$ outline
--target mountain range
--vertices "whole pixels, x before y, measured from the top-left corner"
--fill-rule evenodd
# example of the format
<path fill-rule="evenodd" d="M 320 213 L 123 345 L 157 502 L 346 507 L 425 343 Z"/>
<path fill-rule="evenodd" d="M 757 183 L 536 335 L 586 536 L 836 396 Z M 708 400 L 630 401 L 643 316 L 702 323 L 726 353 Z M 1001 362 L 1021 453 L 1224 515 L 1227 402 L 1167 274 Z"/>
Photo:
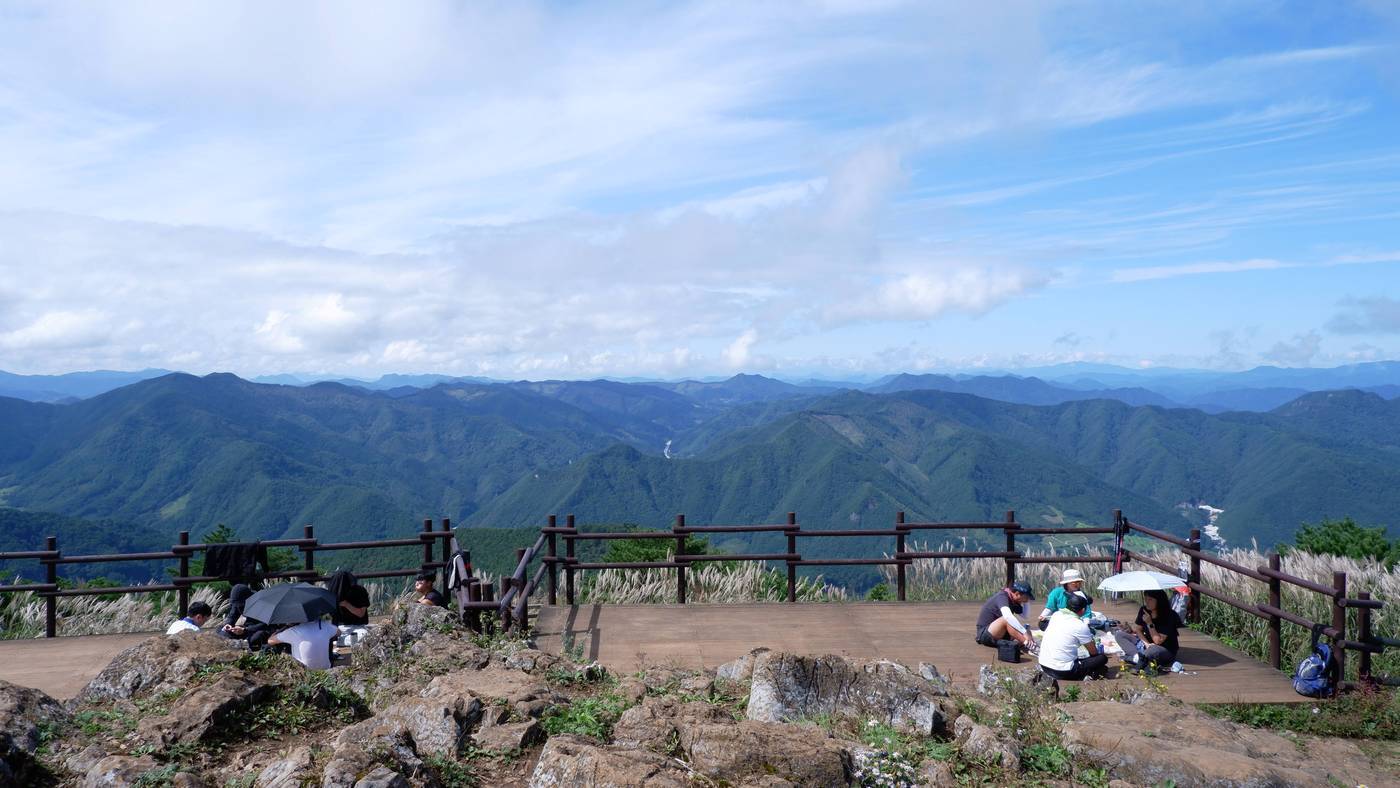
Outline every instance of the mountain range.
<path fill-rule="evenodd" d="M 1400 500 L 1400 401 L 1360 390 L 1308 393 L 1266 413 L 1221 413 L 1090 397 L 1028 406 L 969 393 L 904 388 L 907 377 L 884 381 L 885 392 L 822 389 L 749 378 L 684 386 L 608 381 L 458 382 L 377 390 L 331 382 L 302 386 L 259 384 L 228 375 L 167 374 L 74 402 L 44 403 L 0 397 L 0 507 L 138 524 L 166 540 L 180 529 L 199 533 L 223 521 L 248 536 L 271 539 L 314 522 L 325 539 L 394 536 L 424 517 L 449 517 L 469 527 L 530 527 L 551 513 L 574 513 L 584 522 L 665 527 L 679 511 L 695 522 L 777 522 L 794 510 L 806 528 L 887 527 L 901 509 L 917 520 L 987 520 L 1013 509 L 1026 524 L 1104 523 L 1116 507 L 1137 521 L 1179 533 L 1210 521 L 1206 506 L 1224 510 L 1214 523 L 1226 541 L 1286 542 L 1300 523 L 1350 515 L 1362 523 L 1390 525 Z M 804 552 L 857 549 L 834 540 L 812 539 Z M 939 383 L 976 388 L 990 383 L 970 378 Z"/>

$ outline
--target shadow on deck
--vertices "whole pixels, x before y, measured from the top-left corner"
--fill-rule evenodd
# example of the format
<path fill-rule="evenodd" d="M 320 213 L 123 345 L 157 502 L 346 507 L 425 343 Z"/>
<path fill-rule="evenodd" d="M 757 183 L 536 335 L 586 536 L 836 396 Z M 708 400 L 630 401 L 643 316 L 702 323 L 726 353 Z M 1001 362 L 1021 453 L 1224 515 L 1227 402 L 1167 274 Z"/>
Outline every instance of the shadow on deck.
<path fill-rule="evenodd" d="M 973 642 L 973 626 L 980 604 L 972 602 L 910 603 L 859 603 L 688 605 L 594 605 L 540 608 L 535 631 L 541 649 L 561 654 L 568 646 L 616 671 L 629 672 L 644 664 L 664 664 L 694 668 L 713 668 L 759 647 L 812 655 L 832 654 L 859 659 L 885 658 L 916 668 L 919 662 L 929 662 L 961 689 L 973 688 L 981 665 L 996 664 L 994 652 Z M 1198 632 L 1182 630 L 1180 660 L 1189 674 L 1161 676 L 1172 696 L 1188 702 L 1298 703 L 1308 701 L 1294 692 L 1288 676 L 1247 655 Z M 1110 618 L 1132 618 L 1137 604 L 1099 605 Z M 1116 681 L 1141 681 L 1127 676 Z"/>

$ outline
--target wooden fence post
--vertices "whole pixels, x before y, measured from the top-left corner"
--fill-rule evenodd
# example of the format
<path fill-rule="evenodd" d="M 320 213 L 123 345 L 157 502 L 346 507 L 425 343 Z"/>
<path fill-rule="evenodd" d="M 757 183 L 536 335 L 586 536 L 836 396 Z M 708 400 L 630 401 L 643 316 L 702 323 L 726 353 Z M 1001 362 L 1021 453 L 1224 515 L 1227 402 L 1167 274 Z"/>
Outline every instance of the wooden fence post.
<path fill-rule="evenodd" d="M 444 582 L 451 570 L 452 552 L 452 539 L 449 537 L 440 538 L 441 544 L 441 552 L 443 566 Z M 450 518 L 441 518 L 441 530 L 444 534 L 448 534 L 452 532 Z"/>
<path fill-rule="evenodd" d="M 423 539 L 422 544 L 423 550 L 421 572 L 426 572 L 431 571 L 430 565 L 433 561 L 433 539 Z M 434 528 L 434 524 L 432 519 L 425 519 L 423 522 L 423 534 L 431 534 Z"/>
<path fill-rule="evenodd" d="M 181 582 L 177 592 L 179 616 L 182 618 L 188 615 L 188 610 L 190 591 L 190 585 Z M 189 578 L 190 560 L 191 552 L 182 550 L 178 560 L 178 575 L 180 579 Z M 178 545 L 187 546 L 190 542 L 190 532 L 181 530 L 178 534 Z"/>
<path fill-rule="evenodd" d="M 1371 609 L 1363 606 L 1358 611 L 1358 640 L 1367 646 L 1371 645 L 1373 635 L 1371 627 Z M 1358 674 L 1358 679 L 1361 684 L 1372 684 L 1372 656 L 1370 650 L 1362 650 L 1359 657 Z M 1357 594 L 1357 599 L 1365 602 L 1371 600 L 1370 592 L 1361 592 Z"/>
<path fill-rule="evenodd" d="M 898 559 L 899 555 L 906 552 L 906 547 L 905 511 L 897 511 L 896 516 L 896 557 L 898 561 L 896 566 L 897 580 L 897 601 L 906 601 L 906 564 L 902 559 Z"/>
<path fill-rule="evenodd" d="M 57 596 L 50 595 L 45 598 L 45 638 L 56 638 Z M 56 586 L 58 580 L 57 573 L 57 564 L 51 560 L 45 566 L 45 582 L 50 586 Z M 58 550 L 57 536 L 47 536 L 45 540 L 45 550 L 52 553 Z M 180 615 L 184 615 L 183 608 Z M 54 593 L 55 589 L 49 593 Z"/>
<path fill-rule="evenodd" d="M 1199 623 L 1200 617 L 1201 595 L 1195 588 L 1191 588 L 1188 598 L 1188 618 L 1191 623 Z M 1189 573 L 1188 580 L 1192 583 L 1199 584 L 1201 580 L 1201 560 L 1192 554 L 1189 558 Z M 1199 553 L 1201 549 L 1201 532 L 1199 528 L 1193 528 L 1190 532 L 1189 544 L 1192 550 Z"/>
<path fill-rule="evenodd" d="M 304 570 L 312 575 L 304 579 L 308 582 L 314 582 L 315 576 L 315 562 L 314 560 L 315 548 L 314 544 L 302 546 Z M 308 524 L 303 526 L 303 538 L 310 540 L 315 538 L 313 525 Z"/>
<path fill-rule="evenodd" d="M 796 513 L 790 511 L 787 516 L 787 523 L 789 529 L 786 533 L 787 552 L 790 556 L 797 554 Z M 796 566 L 790 557 L 787 562 L 787 602 L 796 603 Z"/>
<path fill-rule="evenodd" d="M 480 580 L 476 578 L 470 578 L 467 584 L 467 594 L 469 602 L 478 602 L 482 601 L 481 586 Z M 469 629 L 475 632 L 481 632 L 481 611 L 477 609 L 472 609 L 466 619 Z"/>
<path fill-rule="evenodd" d="M 686 536 L 682 531 L 685 526 L 685 514 L 677 514 L 673 530 L 676 534 L 675 560 L 677 564 L 677 603 L 686 604 L 686 564 L 680 559 L 685 553 L 685 544 Z"/>
<path fill-rule="evenodd" d="M 1346 598 L 1347 586 L 1347 576 L 1345 572 L 1333 572 L 1333 586 L 1336 591 L 1336 595 L 1332 601 L 1332 628 L 1337 631 L 1336 644 L 1346 639 L 1346 608 L 1340 604 L 1340 600 Z M 1333 651 L 1337 661 L 1339 682 L 1345 682 L 1346 649 L 1339 646 L 1334 646 Z"/>
<path fill-rule="evenodd" d="M 546 542 L 547 546 L 548 578 L 547 584 L 549 606 L 557 606 L 557 565 L 555 561 L 557 554 L 556 534 L 551 531 L 547 536 Z M 547 527 L 551 529 L 555 528 L 557 523 L 557 516 L 552 514 L 548 516 Z"/>
<path fill-rule="evenodd" d="M 1015 512 L 1008 510 L 1005 515 L 1007 526 L 1004 531 L 1005 535 L 1005 550 L 1009 553 L 1015 552 L 1016 548 L 1014 527 L 1016 527 Z M 1005 585 L 1009 587 L 1016 581 L 1016 565 L 1012 557 L 1008 556 L 1005 559 Z"/>
<path fill-rule="evenodd" d="M 565 570 L 566 592 L 566 604 L 572 607 L 576 604 L 575 595 L 574 563 L 575 553 L 575 524 L 574 515 L 570 514 L 566 516 L 566 527 L 570 530 L 565 535 L 566 557 Z"/>
<path fill-rule="evenodd" d="M 1281 669 L 1281 618 L 1275 615 L 1271 615 L 1268 620 L 1269 663 L 1276 670 Z M 1281 609 L 1281 581 L 1276 577 L 1270 576 L 1268 582 L 1268 604 L 1275 609 Z M 1268 568 L 1275 572 L 1281 571 L 1281 558 L 1277 553 L 1269 552 L 1268 557 Z"/>

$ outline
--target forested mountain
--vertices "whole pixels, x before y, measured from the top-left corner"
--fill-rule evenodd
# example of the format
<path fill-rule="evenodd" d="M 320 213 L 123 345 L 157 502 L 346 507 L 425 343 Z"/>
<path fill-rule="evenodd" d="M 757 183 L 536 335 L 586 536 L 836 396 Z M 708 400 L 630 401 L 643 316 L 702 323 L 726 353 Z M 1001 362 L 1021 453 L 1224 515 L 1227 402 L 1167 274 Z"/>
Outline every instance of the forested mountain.
<path fill-rule="evenodd" d="M 931 390 L 968 394 L 1008 402 L 1033 405 L 1051 405 L 1074 401 L 1094 399 L 1114 399 L 1130 405 L 1156 405 L 1166 407 L 1180 406 L 1168 398 L 1147 389 L 1139 387 L 1104 389 L 1079 389 L 1056 386 L 1034 377 L 996 376 L 953 377 L 945 375 L 929 374 L 917 375 L 901 374 L 866 389 L 870 393 L 895 393 L 904 391 Z"/>
<path fill-rule="evenodd" d="M 807 528 L 886 527 L 899 509 L 922 519 L 996 519 L 1012 508 L 1024 523 L 1103 523 L 1116 507 L 1136 520 L 1178 532 L 1204 521 L 1199 504 L 1225 509 L 1217 522 L 1228 540 L 1286 540 L 1299 523 L 1350 514 L 1362 523 L 1394 525 L 1400 490 L 1400 403 L 1357 391 L 1309 394 L 1269 413 L 1222 414 L 1091 399 L 1038 407 L 931 389 L 877 394 L 847 390 L 822 395 L 754 380 L 726 381 L 730 394 L 688 394 L 657 385 L 603 381 L 478 384 L 454 382 L 427 389 L 376 391 L 330 383 L 307 386 L 261 385 L 223 374 L 200 378 L 174 373 L 65 405 L 0 399 L 0 505 L 139 524 L 166 539 L 181 529 L 200 532 L 224 521 L 251 538 L 292 533 L 310 521 L 327 538 L 393 535 L 424 517 L 448 517 L 468 526 L 533 526 L 549 513 L 575 513 L 584 521 L 665 526 L 678 511 L 698 522 L 772 522 L 795 510 Z M 747 390 L 755 401 L 721 404 Z"/>

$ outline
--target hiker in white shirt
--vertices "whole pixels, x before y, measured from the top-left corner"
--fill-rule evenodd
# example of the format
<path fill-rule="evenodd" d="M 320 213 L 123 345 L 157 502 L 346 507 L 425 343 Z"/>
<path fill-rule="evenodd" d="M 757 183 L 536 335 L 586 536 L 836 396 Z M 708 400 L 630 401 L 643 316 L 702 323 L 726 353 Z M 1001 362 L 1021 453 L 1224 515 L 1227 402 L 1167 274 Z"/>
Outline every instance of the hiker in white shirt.
<path fill-rule="evenodd" d="M 1089 677 L 1102 678 L 1107 672 L 1107 657 L 1098 652 L 1093 635 L 1086 622 L 1080 617 L 1087 606 L 1087 600 L 1080 596 L 1073 594 L 1067 596 L 1064 607 L 1052 614 L 1040 646 L 1038 661 L 1043 671 L 1054 678 L 1071 681 L 1079 681 Z M 1081 646 L 1085 647 L 1090 656 L 1081 658 L 1078 651 Z"/>
<path fill-rule="evenodd" d="M 207 603 L 197 601 L 188 606 L 188 615 L 170 624 L 166 631 L 166 635 L 173 635 L 185 632 L 199 632 L 207 621 L 212 615 L 212 610 Z"/>
<path fill-rule="evenodd" d="M 331 668 L 331 645 L 338 633 L 337 627 L 319 618 L 317 620 L 291 626 L 276 633 L 269 638 L 268 644 L 286 644 L 290 646 L 292 656 L 310 670 L 323 670 Z"/>

